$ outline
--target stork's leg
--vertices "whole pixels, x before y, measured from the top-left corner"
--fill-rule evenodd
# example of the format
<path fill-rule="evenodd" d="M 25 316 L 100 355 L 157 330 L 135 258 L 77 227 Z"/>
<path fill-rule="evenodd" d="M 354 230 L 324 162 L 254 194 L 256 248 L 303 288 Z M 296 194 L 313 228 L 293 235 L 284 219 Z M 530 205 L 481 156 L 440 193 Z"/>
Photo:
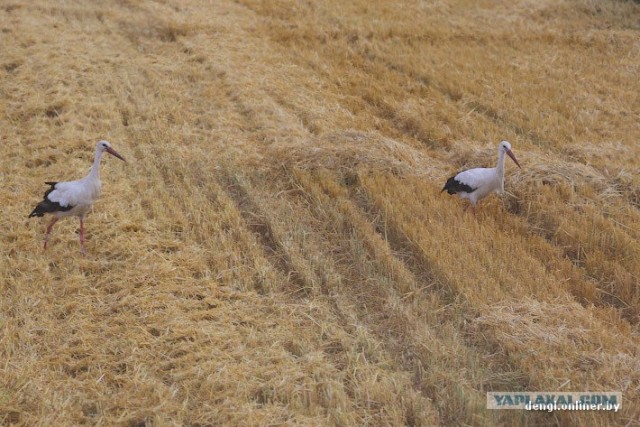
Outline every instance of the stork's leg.
<path fill-rule="evenodd" d="M 44 240 L 44 251 L 45 249 L 46 251 L 49 238 L 50 235 L 53 227 L 58 220 L 57 216 L 56 218 L 55 216 L 50 223 L 48 225 L 46 229 Z"/>
<path fill-rule="evenodd" d="M 80 231 L 79 236 L 81 247 L 81 251 L 83 256 L 86 256 L 86 252 L 84 234 L 84 230 L 83 219 L 81 216 L 80 221 Z"/>
<path fill-rule="evenodd" d="M 476 210 L 476 206 L 474 203 L 468 202 L 470 203 L 466 204 L 463 210 L 463 213 L 466 213 L 467 209 L 471 206 L 474 217 L 475 217 L 477 212 Z"/>

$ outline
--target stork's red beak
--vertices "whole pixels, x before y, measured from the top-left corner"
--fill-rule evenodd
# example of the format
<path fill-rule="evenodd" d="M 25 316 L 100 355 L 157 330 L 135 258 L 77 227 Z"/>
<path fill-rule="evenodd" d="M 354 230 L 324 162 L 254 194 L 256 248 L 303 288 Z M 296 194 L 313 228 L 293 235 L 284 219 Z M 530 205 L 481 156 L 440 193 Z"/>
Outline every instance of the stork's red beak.
<path fill-rule="evenodd" d="M 106 151 L 112 155 L 126 162 L 126 160 L 119 154 L 116 151 L 109 147 L 108 147 L 104 150 Z"/>
<path fill-rule="evenodd" d="M 519 168 L 521 168 L 521 167 L 518 161 L 515 156 L 511 150 L 507 149 L 506 152 L 509 157 L 514 161 Z"/>

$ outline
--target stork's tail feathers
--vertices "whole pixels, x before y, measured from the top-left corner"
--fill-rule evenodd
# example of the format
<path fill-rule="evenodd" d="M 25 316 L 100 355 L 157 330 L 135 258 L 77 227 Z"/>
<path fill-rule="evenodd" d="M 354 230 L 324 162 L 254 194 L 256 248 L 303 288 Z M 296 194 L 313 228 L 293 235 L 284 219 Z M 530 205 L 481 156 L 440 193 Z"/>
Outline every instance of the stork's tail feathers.
<path fill-rule="evenodd" d="M 440 193 L 445 192 L 443 191 L 447 190 L 448 194 L 454 194 L 458 191 L 456 189 L 458 184 L 454 177 L 450 177 L 447 181 Z"/>
<path fill-rule="evenodd" d="M 47 214 L 47 210 L 46 210 L 40 205 L 43 203 L 39 204 L 38 204 L 29 215 L 28 218 L 35 217 L 43 217 L 46 212 Z"/>
<path fill-rule="evenodd" d="M 67 208 L 63 207 L 58 203 L 49 201 L 50 200 L 46 199 L 38 203 L 38 204 L 29 215 L 28 218 L 35 217 L 43 217 L 47 213 L 51 213 L 68 210 Z"/>

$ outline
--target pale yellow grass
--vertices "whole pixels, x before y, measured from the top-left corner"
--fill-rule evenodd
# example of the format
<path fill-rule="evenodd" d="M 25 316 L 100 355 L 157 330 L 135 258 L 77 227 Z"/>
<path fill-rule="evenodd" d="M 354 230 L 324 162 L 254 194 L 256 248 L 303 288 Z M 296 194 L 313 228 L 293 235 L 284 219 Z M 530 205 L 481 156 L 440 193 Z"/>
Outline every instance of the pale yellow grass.
<path fill-rule="evenodd" d="M 4 425 L 596 425 L 634 425 L 640 417 L 640 178 L 640 61 L 640 7 L 634 2 L 610 0 L 518 1 L 349 2 L 153 0 L 71 1 L 16 1 L 0 4 L 0 205 L 0 419 Z M 45 221 L 26 218 L 50 180 L 73 180 L 87 172 L 96 139 L 107 138 L 130 162 L 103 161 L 103 196 L 86 222 L 88 257 L 80 257 L 76 220 L 57 224 L 47 253 L 41 247 Z M 623 391 L 622 412 L 538 413 L 486 410 L 486 391 Z M 439 192 L 447 176 L 465 167 L 493 165 L 498 141 L 511 141 L 524 169 L 507 164 L 507 194 L 483 201 L 477 219 L 462 213 L 462 202 Z"/>

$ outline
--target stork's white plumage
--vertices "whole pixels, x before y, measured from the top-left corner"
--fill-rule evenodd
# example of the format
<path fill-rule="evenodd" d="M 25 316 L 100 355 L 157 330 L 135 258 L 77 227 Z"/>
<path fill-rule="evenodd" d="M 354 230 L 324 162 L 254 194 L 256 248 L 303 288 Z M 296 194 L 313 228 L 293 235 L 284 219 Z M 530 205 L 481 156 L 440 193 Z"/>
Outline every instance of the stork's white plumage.
<path fill-rule="evenodd" d="M 123 157 L 116 152 L 108 141 L 101 140 L 97 143 L 95 151 L 95 158 L 89 174 L 80 180 L 65 182 L 45 182 L 52 187 L 45 192 L 43 200 L 38 204 L 30 214 L 29 218 L 36 216 L 41 217 L 48 213 L 55 216 L 47 227 L 44 240 L 44 249 L 46 249 L 50 234 L 55 223 L 61 218 L 69 216 L 77 216 L 80 221 L 80 241 L 83 257 L 86 253 L 84 238 L 84 218 L 100 195 L 101 186 L 99 173 L 101 157 L 105 151 L 124 161 Z"/>
<path fill-rule="evenodd" d="M 493 192 L 502 194 L 504 190 L 504 166 L 505 154 L 509 156 L 520 168 L 521 166 L 512 151 L 510 143 L 506 141 L 502 141 L 498 147 L 498 162 L 496 168 L 476 168 L 463 171 L 448 179 L 444 187 L 441 192 L 447 190 L 448 194 L 458 194 L 460 198 L 469 200 L 475 216 L 476 210 L 476 203 Z"/>

